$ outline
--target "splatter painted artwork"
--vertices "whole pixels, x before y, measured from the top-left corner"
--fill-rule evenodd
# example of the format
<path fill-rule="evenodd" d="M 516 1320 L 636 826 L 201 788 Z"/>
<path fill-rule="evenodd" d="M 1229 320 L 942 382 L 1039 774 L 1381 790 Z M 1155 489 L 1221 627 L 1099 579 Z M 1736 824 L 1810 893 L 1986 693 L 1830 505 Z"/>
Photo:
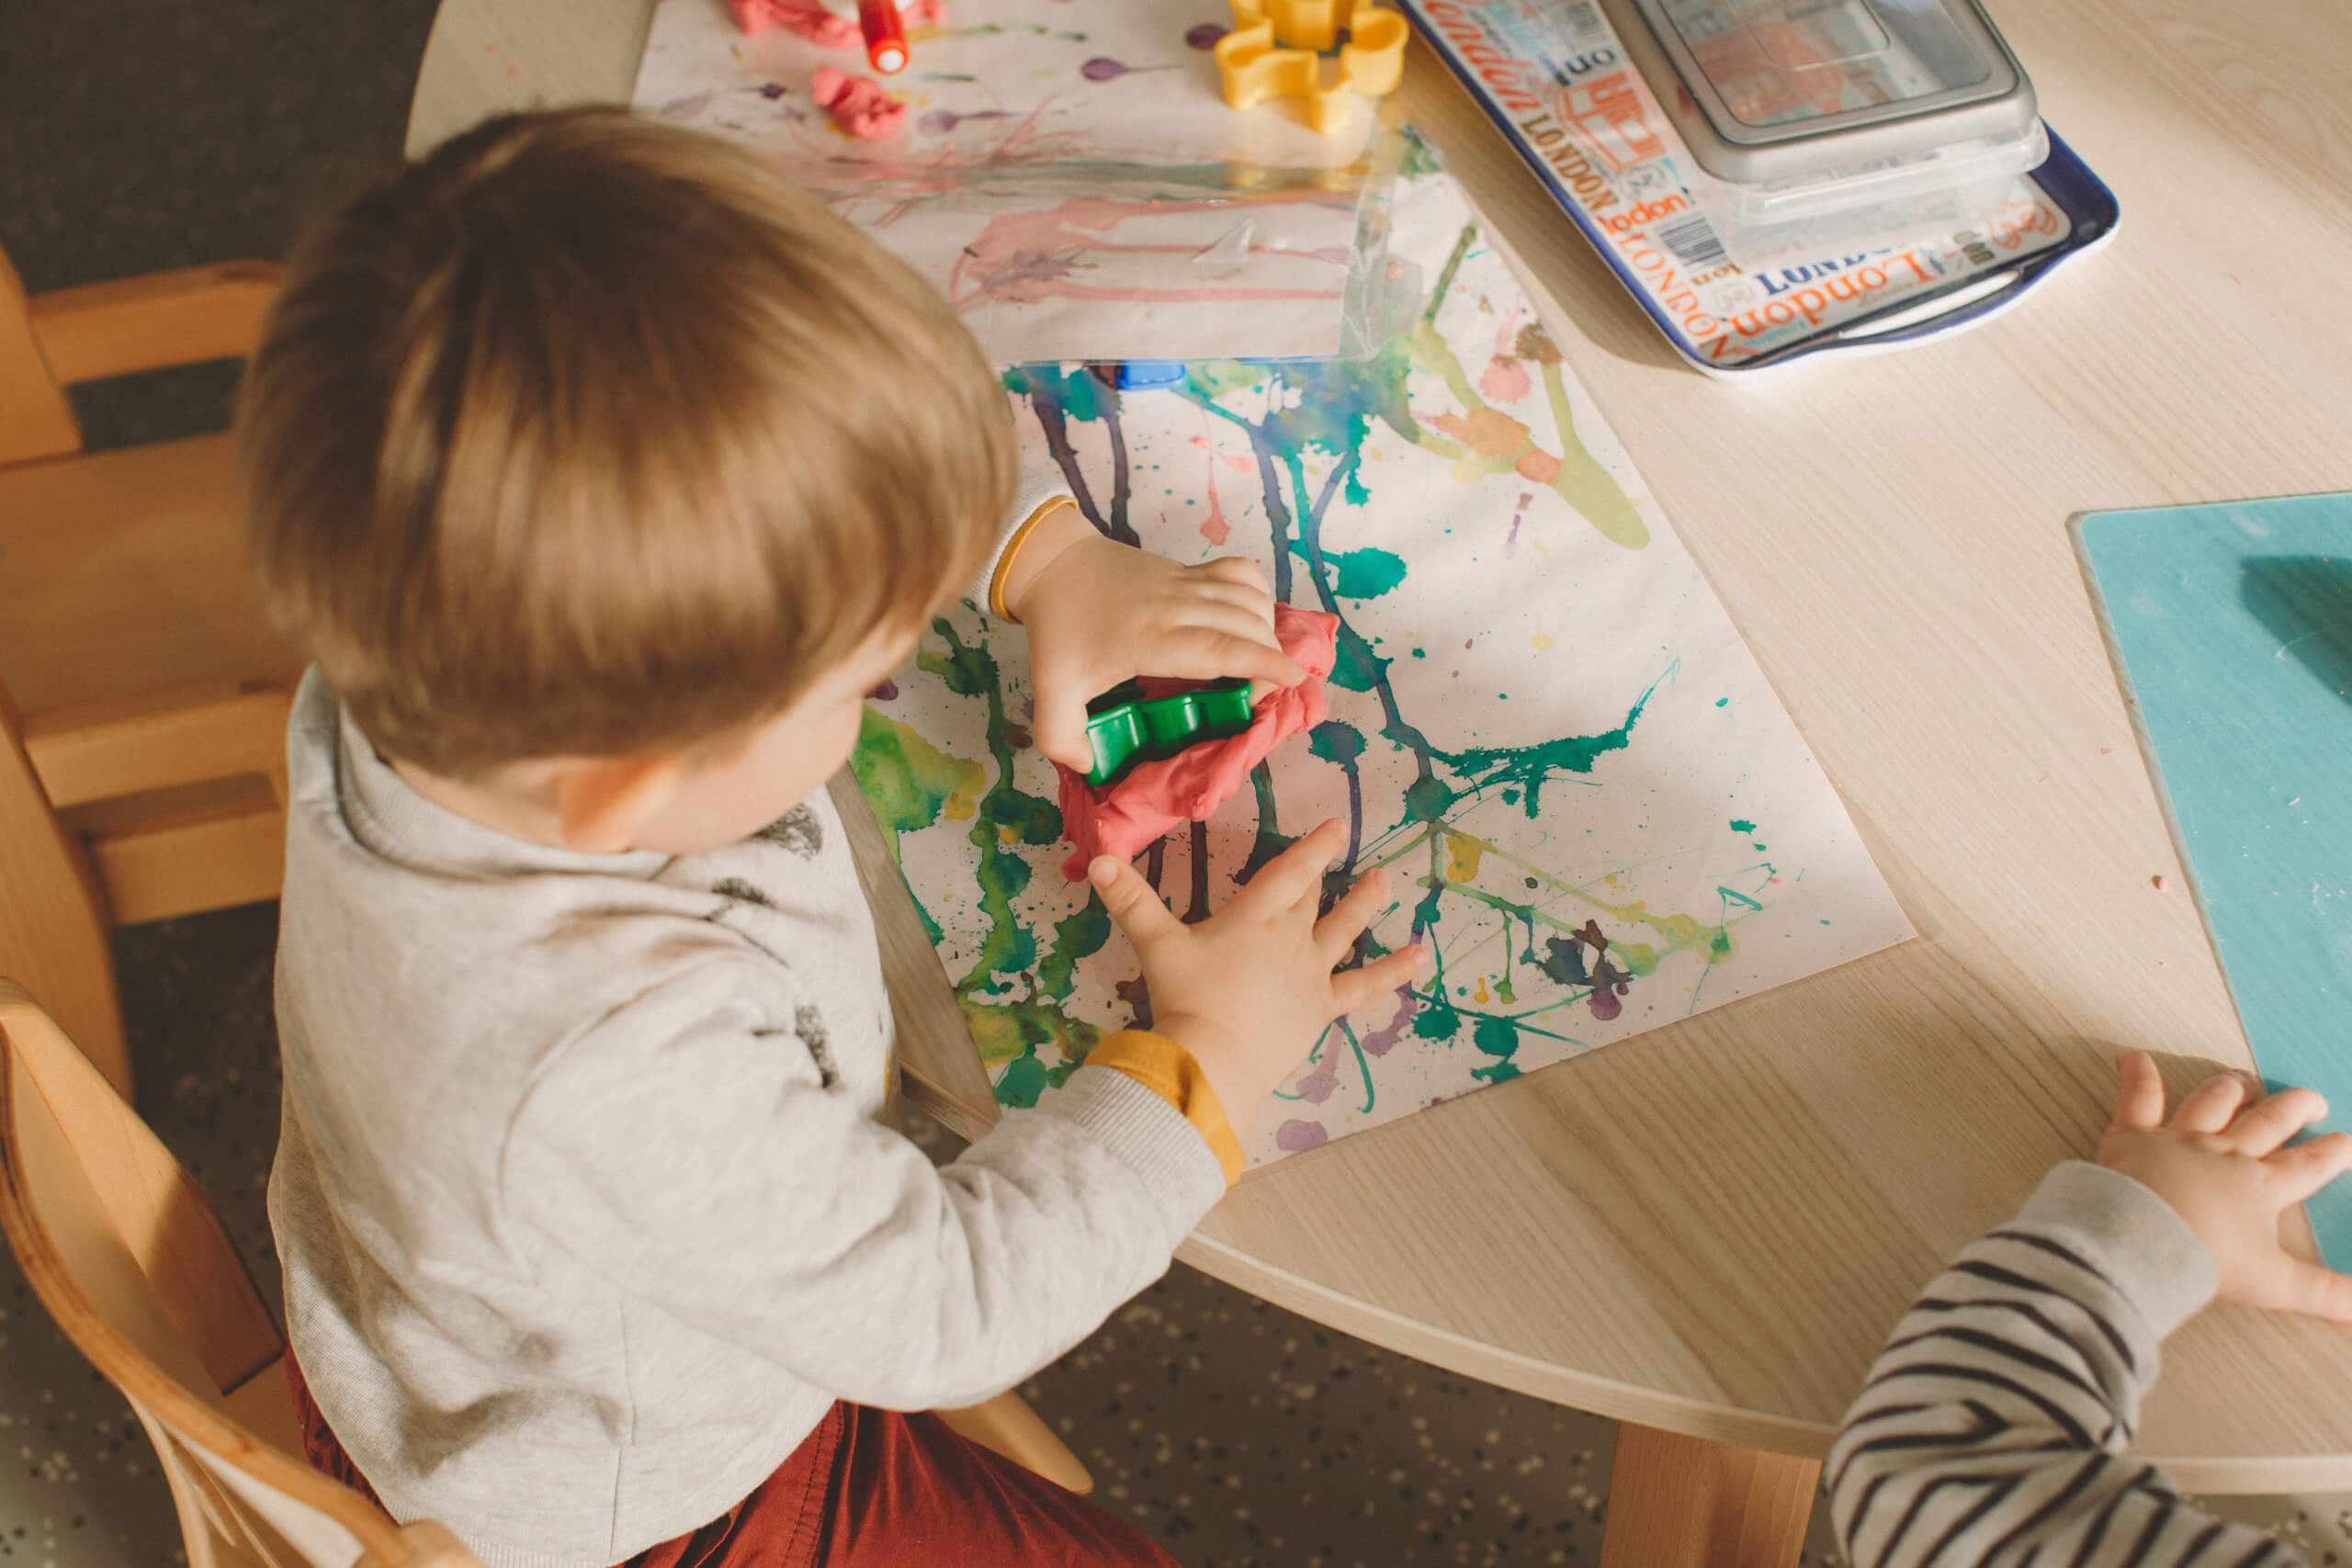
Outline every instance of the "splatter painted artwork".
<path fill-rule="evenodd" d="M 633 98 L 649 114 L 752 141 L 940 288 L 1000 365 L 1062 358 L 1189 358 L 1245 353 L 1278 357 L 1333 355 L 1341 345 L 1364 196 L 1378 189 L 1373 112 L 1359 104 L 1349 134 L 1327 138 L 1306 128 L 1295 105 L 1273 104 L 1238 114 L 1223 104 L 1211 49 L 1231 21 L 1225 0 L 1076 6 L 1060 0 L 944 0 L 936 25 L 910 27 L 910 65 L 881 86 L 905 111 L 889 132 L 869 141 L 842 133 L 811 93 L 818 70 L 865 71 L 854 26 L 832 25 L 812 3 L 781 8 L 815 20 L 743 34 L 721 0 L 662 0 L 651 25 Z"/>
<path fill-rule="evenodd" d="M 1253 1164 L 1305 1149 L 1905 940 L 1909 928 L 1790 718 L 1449 178 L 1416 152 L 1396 194 L 1390 310 L 1399 328 L 1373 358 L 1296 365 L 1194 363 L 1181 388 L 1118 392 L 1084 369 L 1030 367 L 1007 374 L 1031 463 L 1057 468 L 1102 530 L 1186 561 L 1243 552 L 1267 567 L 1281 599 L 1341 617 L 1329 721 L 1279 750 L 1214 818 L 1153 845 L 1138 863 L 1183 916 L 1215 911 L 1255 867 L 1327 816 L 1349 825 L 1348 873 L 1389 867 L 1397 898 L 1367 936 L 1372 953 L 1423 940 L 1437 961 L 1421 981 L 1334 1025 L 1257 1121 Z M 1053 770 L 1030 746 L 1023 635 L 966 605 L 933 623 L 915 660 L 870 705 L 855 765 L 958 993 L 1001 1100 L 1030 1104 L 1108 1032 L 1153 1016 L 1134 954 L 1084 885 L 1068 882 Z"/>

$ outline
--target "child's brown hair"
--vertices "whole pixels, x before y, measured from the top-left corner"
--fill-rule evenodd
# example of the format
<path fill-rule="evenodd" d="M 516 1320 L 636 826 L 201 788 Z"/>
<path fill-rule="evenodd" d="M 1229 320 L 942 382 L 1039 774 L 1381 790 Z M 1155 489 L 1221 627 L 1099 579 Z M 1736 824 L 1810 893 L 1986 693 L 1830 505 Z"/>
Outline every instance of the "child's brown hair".
<path fill-rule="evenodd" d="M 455 140 L 308 232 L 248 371 L 240 414 L 251 544 L 271 610 L 383 751 L 458 779 L 522 758 L 684 750 L 772 714 L 884 624 L 910 624 L 977 568 L 1016 483 L 1012 436 L 1002 395 L 979 351 L 933 289 L 741 147 L 606 108 L 501 118 Z"/>

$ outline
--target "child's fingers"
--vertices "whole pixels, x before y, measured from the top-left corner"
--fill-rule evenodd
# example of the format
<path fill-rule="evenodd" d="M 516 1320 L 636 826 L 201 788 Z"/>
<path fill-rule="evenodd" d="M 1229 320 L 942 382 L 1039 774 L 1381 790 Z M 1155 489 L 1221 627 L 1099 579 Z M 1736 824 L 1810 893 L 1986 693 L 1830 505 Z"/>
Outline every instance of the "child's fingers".
<path fill-rule="evenodd" d="M 1240 581 L 1204 574 L 1191 580 L 1190 595 L 1198 599 L 1232 604 L 1248 610 L 1271 627 L 1273 612 L 1273 600 L 1270 590 L 1261 581 Z"/>
<path fill-rule="evenodd" d="M 2334 1133 L 2272 1155 L 2264 1162 L 2275 1183 L 2274 1194 L 2282 1204 L 2303 1201 L 2352 1167 L 2352 1134 Z"/>
<path fill-rule="evenodd" d="M 1344 843 L 1344 826 L 1335 818 L 1323 822 L 1261 869 L 1239 897 L 1286 910 L 1320 888 L 1322 874 L 1337 857 Z"/>
<path fill-rule="evenodd" d="M 2228 1127 L 2246 1096 L 2245 1079 L 2233 1073 L 2223 1073 L 2205 1080 L 2184 1097 L 2167 1125 L 2176 1131 L 2206 1135 L 2219 1134 Z"/>
<path fill-rule="evenodd" d="M 1220 600 L 1199 600 L 1182 607 L 1177 614 L 1177 625 L 1168 635 L 1180 635 L 1184 632 L 1209 631 L 1241 638 L 1264 647 L 1280 649 L 1269 616 L 1246 605 Z"/>
<path fill-rule="evenodd" d="M 1183 931 L 1182 922 L 1164 905 L 1148 881 L 1131 865 L 1110 855 L 1098 855 L 1088 866 L 1088 875 L 1111 918 L 1139 949 L 1164 936 Z"/>
<path fill-rule="evenodd" d="M 2327 1116 L 2327 1105 L 2324 1098 L 2309 1089 L 2292 1088 L 2260 1099 L 2241 1111 L 2229 1127 L 2229 1134 L 2241 1152 L 2259 1158 L 2271 1155 L 2304 1127 Z"/>
<path fill-rule="evenodd" d="M 1082 773 L 1092 764 L 1091 752 L 1085 737 L 1083 705 L 1060 702 L 1058 690 L 1040 686 L 1032 720 L 1032 739 L 1039 752 Z"/>
<path fill-rule="evenodd" d="M 1412 982 L 1428 965 L 1427 951 L 1418 943 L 1398 949 L 1361 968 L 1333 974 L 1332 983 L 1335 1014 L 1352 1012 Z"/>
<path fill-rule="evenodd" d="M 2144 1050 L 2121 1054 L 2115 1059 L 2119 1077 L 2118 1096 L 2109 1129 L 2115 1131 L 2149 1131 L 2162 1126 L 2165 1108 L 2165 1089 L 2153 1059 Z"/>
<path fill-rule="evenodd" d="M 1389 903 L 1387 872 L 1376 869 L 1361 877 L 1314 927 L 1314 940 L 1327 965 L 1335 965 L 1344 957 L 1360 935 Z M 1320 888 L 1310 891 L 1308 897 L 1318 897 Z"/>
<path fill-rule="evenodd" d="M 1223 557 L 1206 562 L 1199 569 L 1203 575 L 1235 584 L 1253 587 L 1271 595 L 1267 576 L 1264 570 L 1253 561 L 1245 557 Z"/>
<path fill-rule="evenodd" d="M 2352 1278 L 2311 1262 L 2289 1256 L 2280 1258 L 2279 1298 L 2274 1304 L 2283 1309 L 2337 1322 L 2352 1322 Z"/>
<path fill-rule="evenodd" d="M 1295 686 L 1306 678 L 1306 672 L 1274 646 L 1250 637 L 1201 627 L 1187 627 L 1161 640 L 1149 653 L 1150 674 L 1204 680 L 1240 676 L 1285 689 Z"/>

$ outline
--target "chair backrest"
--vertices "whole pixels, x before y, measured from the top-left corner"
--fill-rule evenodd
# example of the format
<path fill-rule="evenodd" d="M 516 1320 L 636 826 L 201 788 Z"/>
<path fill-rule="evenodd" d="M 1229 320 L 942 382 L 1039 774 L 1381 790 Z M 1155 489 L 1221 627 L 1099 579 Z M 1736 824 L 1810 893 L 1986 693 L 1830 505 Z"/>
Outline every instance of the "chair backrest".
<path fill-rule="evenodd" d="M 476 1559 L 439 1525 L 398 1526 L 357 1494 L 305 1463 L 282 1371 L 281 1335 L 202 1190 L 40 1007 L 15 983 L 0 979 L 0 1222 L 30 1284 L 63 1331 L 129 1401 L 155 1445 L 178 1509 L 192 1568 L 479 1568 Z"/>
<path fill-rule="evenodd" d="M 273 263 L 244 261 L 214 264 L 28 295 L 4 251 L 0 251 L 0 464 L 60 456 L 81 449 L 81 430 L 63 389 L 67 385 L 211 359 L 245 357 L 258 337 L 260 323 L 283 282 L 283 268 Z"/>

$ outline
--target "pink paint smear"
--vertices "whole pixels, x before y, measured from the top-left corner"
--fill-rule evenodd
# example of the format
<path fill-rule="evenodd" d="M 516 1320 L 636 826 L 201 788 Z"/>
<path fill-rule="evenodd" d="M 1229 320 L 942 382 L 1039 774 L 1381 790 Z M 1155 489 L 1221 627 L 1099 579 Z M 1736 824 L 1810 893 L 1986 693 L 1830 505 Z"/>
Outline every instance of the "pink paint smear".
<path fill-rule="evenodd" d="M 1335 266 L 1335 283 L 1330 288 L 1287 288 L 1230 286 L 1168 287 L 1138 283 L 1117 286 L 1080 284 L 1073 275 L 1094 269 L 1098 256 L 1156 254 L 1191 259 L 1201 252 L 1198 244 L 1125 244 L 1104 238 L 1120 223 L 1133 218 L 1211 211 L 1239 214 L 1246 201 L 1139 201 L 1085 196 L 1043 210 L 1008 214 L 992 219 L 965 250 L 949 279 L 948 297 L 958 309 L 979 296 L 1008 303 L 1033 303 L 1052 298 L 1136 301 L 1212 302 L 1339 299 L 1344 292 L 1340 279 L 1351 259 L 1344 251 L 1299 252 Z"/>

